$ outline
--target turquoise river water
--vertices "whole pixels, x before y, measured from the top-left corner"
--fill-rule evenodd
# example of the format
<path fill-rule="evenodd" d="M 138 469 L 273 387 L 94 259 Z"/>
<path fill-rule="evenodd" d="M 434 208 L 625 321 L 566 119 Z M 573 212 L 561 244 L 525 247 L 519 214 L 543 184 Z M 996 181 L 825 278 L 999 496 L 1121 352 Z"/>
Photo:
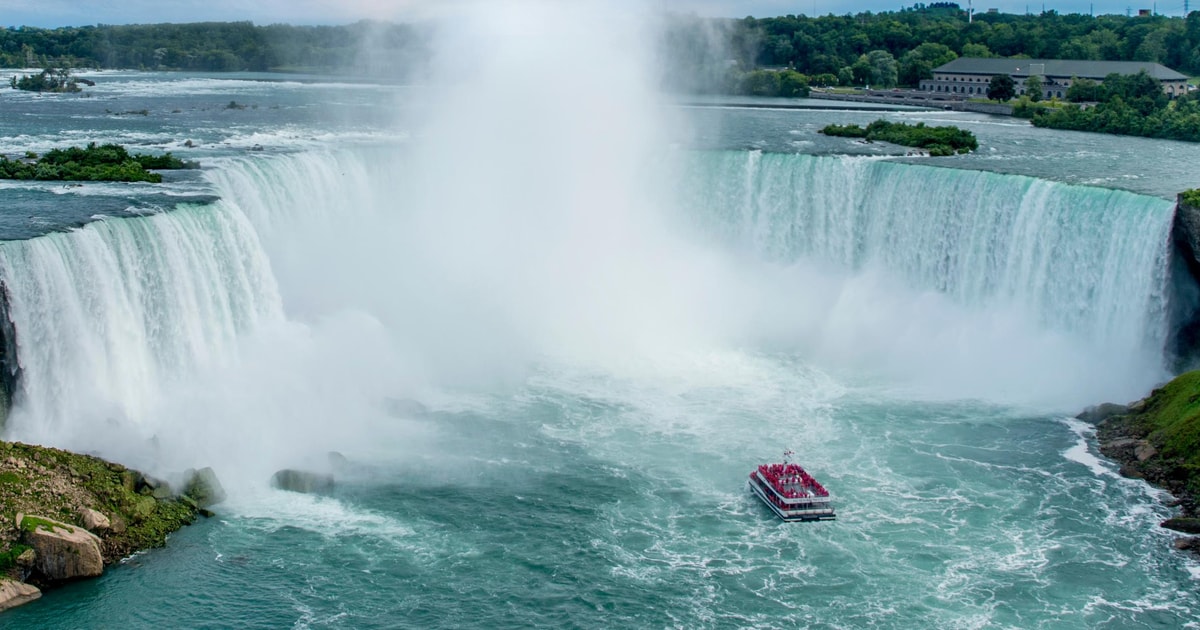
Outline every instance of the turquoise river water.
<path fill-rule="evenodd" d="M 414 88 L 291 76 L 96 72 L 85 97 L 0 94 L 0 152 L 11 155 L 96 139 L 200 159 L 203 170 L 169 174 L 163 186 L 0 182 L 0 268 L 23 371 L 4 437 L 96 453 L 168 477 L 186 468 L 213 465 L 231 495 L 216 513 L 91 580 L 64 587 L 0 616 L 2 628 L 340 628 L 605 627 L 752 628 L 1198 628 L 1200 563 L 1173 550 L 1162 495 L 1097 456 L 1092 428 L 1071 417 L 1089 403 L 1137 400 L 1164 379 L 1170 308 L 1168 238 L 1175 192 L 1193 185 L 1200 148 L 1179 143 L 1037 130 L 1018 120 L 939 112 L 889 112 L 887 118 L 962 125 L 978 134 L 982 149 L 972 156 L 930 159 L 814 133 L 824 123 L 873 121 L 879 112 L 677 106 L 635 91 L 628 101 L 590 106 L 591 88 L 531 103 L 487 83 L 469 97 Z M 785 525 L 746 492 L 747 473 L 788 449 L 837 498 L 837 521 Z M 346 456 L 332 496 L 308 496 L 269 489 L 270 473 L 284 467 L 330 470 L 329 451 Z"/>

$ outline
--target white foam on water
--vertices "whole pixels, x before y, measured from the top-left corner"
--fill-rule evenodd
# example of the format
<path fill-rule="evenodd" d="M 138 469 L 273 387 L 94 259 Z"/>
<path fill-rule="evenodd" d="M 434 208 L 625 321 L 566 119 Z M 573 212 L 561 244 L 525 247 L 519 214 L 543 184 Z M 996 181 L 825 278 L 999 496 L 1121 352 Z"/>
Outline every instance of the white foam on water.
<path fill-rule="evenodd" d="M 1075 444 L 1064 452 L 1063 456 L 1067 459 L 1081 464 L 1088 468 L 1093 474 L 1099 477 L 1106 477 L 1120 478 L 1119 474 L 1113 470 L 1111 465 L 1103 461 L 1091 452 L 1090 444 L 1095 435 L 1095 429 L 1092 425 L 1073 418 L 1065 418 L 1061 420 L 1078 438 Z"/>

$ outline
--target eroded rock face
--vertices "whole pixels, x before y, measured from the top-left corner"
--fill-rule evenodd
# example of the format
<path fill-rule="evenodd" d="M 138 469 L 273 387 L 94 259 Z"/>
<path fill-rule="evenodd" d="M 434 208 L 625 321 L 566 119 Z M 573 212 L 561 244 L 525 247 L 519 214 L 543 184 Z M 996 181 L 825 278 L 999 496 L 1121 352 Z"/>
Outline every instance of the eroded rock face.
<path fill-rule="evenodd" d="M 271 479 L 272 487 L 295 492 L 306 493 L 327 493 L 332 492 L 334 485 L 334 478 L 330 475 L 292 469 L 285 469 L 276 472 Z"/>
<path fill-rule="evenodd" d="M 5 610 L 31 602 L 41 597 L 41 591 L 37 588 L 31 585 L 21 582 L 0 578 L 0 611 Z"/>
<path fill-rule="evenodd" d="M 38 516 L 17 514 L 17 527 L 21 530 L 23 542 L 36 550 L 35 572 L 46 580 L 60 581 L 99 576 L 103 571 L 103 559 L 100 549 L 101 539 L 85 529 Z"/>

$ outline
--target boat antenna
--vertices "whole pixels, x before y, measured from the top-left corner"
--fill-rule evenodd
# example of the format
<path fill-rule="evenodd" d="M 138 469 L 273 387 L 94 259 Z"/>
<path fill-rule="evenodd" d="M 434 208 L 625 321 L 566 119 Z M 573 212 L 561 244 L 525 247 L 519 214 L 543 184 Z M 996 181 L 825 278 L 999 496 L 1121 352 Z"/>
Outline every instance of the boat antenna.
<path fill-rule="evenodd" d="M 783 453 L 783 462 L 785 465 L 789 463 L 790 458 L 794 455 L 793 451 L 789 449 Z"/>

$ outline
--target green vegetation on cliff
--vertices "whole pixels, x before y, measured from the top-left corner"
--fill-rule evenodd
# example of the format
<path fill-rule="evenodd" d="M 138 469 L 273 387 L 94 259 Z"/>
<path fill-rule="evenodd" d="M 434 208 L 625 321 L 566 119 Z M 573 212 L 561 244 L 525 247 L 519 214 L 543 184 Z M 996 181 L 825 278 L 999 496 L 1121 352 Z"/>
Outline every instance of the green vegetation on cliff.
<path fill-rule="evenodd" d="M 12 570 L 12 562 L 24 549 L 15 521 L 16 513 L 26 514 L 23 525 L 30 527 L 38 525 L 37 516 L 58 520 L 74 526 L 84 527 L 81 512 L 83 508 L 95 510 L 111 520 L 111 528 L 96 533 L 102 539 L 101 550 L 105 563 L 112 563 L 137 551 L 163 545 L 168 534 L 193 521 L 197 513 L 195 504 L 186 499 L 157 499 L 141 474 L 98 458 L 46 447 L 0 442 L 0 572 Z"/>
<path fill-rule="evenodd" d="M 1191 189 L 1180 194 L 1180 201 L 1185 204 L 1194 208 L 1200 208 L 1200 189 Z"/>
<path fill-rule="evenodd" d="M 1097 432 L 1101 453 L 1119 462 L 1123 474 L 1144 479 L 1171 492 L 1182 509 L 1181 515 L 1164 522 L 1164 526 L 1180 531 L 1200 534 L 1200 371 L 1192 371 L 1179 376 L 1162 387 L 1153 391 L 1150 396 L 1126 408 L 1117 406 L 1116 413 L 1099 423 Z"/>
<path fill-rule="evenodd" d="M 0 179 L 59 181 L 108 181 L 161 183 L 162 175 L 146 169 L 174 169 L 199 168 L 197 163 L 184 161 L 168 153 L 158 156 L 139 154 L 130 154 L 124 147 L 114 144 L 97 145 L 93 142 L 85 148 L 75 147 L 51 150 L 35 161 L 10 160 L 0 155 Z"/>
<path fill-rule="evenodd" d="M 1154 392 L 1145 402 L 1145 406 L 1132 416 L 1133 426 L 1158 450 L 1166 465 L 1172 468 L 1171 475 L 1183 482 L 1186 489 L 1194 495 L 1200 495 L 1200 371 L 1192 371 L 1178 377 Z"/>
<path fill-rule="evenodd" d="M 865 128 L 855 125 L 828 125 L 819 132 L 831 136 L 864 138 L 873 141 L 881 141 L 906 146 L 927 149 L 932 156 L 945 156 L 969 152 L 978 148 L 978 141 L 971 132 L 951 126 L 928 127 L 921 123 L 910 125 L 903 123 L 893 123 L 880 119 L 871 123 Z"/>

